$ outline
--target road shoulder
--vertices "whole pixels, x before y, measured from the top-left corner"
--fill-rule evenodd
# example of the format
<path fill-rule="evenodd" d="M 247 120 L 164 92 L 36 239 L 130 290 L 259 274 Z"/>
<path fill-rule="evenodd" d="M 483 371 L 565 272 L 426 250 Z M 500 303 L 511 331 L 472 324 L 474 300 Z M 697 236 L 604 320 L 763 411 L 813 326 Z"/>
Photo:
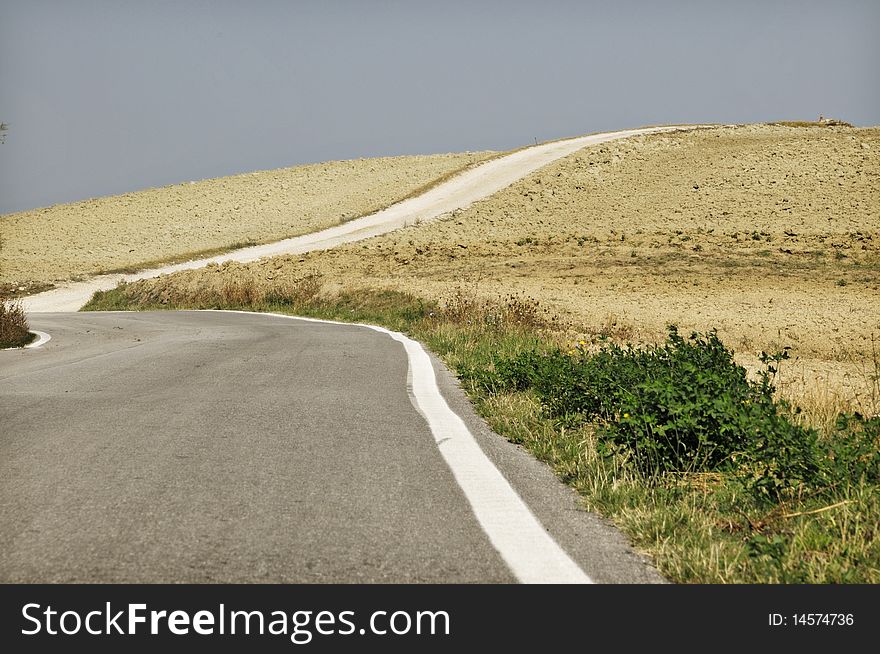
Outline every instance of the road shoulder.
<path fill-rule="evenodd" d="M 562 483 L 547 465 L 539 461 L 524 449 L 495 433 L 477 413 L 456 378 L 435 354 L 429 352 L 441 393 L 453 411 L 461 417 L 483 451 L 520 496 L 552 537 L 585 572 L 597 583 L 668 583 L 645 556 L 638 554 L 619 530 L 597 514 L 586 510 L 576 492 Z"/>

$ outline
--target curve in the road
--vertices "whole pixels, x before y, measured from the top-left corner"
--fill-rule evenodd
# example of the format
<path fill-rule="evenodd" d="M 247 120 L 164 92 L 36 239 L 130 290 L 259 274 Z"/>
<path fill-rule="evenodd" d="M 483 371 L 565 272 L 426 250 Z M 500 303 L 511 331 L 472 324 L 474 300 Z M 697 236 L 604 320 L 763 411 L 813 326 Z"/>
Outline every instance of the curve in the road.
<path fill-rule="evenodd" d="M 37 337 L 30 343 L 24 345 L 23 349 L 33 349 L 41 347 L 51 339 L 51 336 L 47 333 L 35 330 L 30 330 L 30 333 L 35 335 Z M 9 348 L 0 348 L 0 350 L 19 350 L 23 347 L 11 347 Z"/>
<path fill-rule="evenodd" d="M 439 450 L 471 506 L 480 525 L 515 577 L 522 583 L 584 584 L 593 582 L 547 532 L 509 483 L 484 453 L 463 421 L 449 406 L 440 392 L 431 359 L 419 343 L 398 332 L 371 325 L 358 325 L 387 335 L 403 345 L 408 358 L 411 401 L 427 422 Z M 327 324 L 344 325 L 351 323 L 287 316 L 283 314 L 263 313 L 272 316 Z"/>
<path fill-rule="evenodd" d="M 494 433 L 479 419 L 449 371 L 413 340 L 382 328 L 272 314 L 222 311 L 39 313 L 34 326 L 53 333 L 51 344 L 38 350 L 0 353 L 0 582 L 391 582 L 662 583 L 663 578 L 640 558 L 617 530 L 583 508 L 574 491 L 563 486 L 547 467 Z"/>
<path fill-rule="evenodd" d="M 268 244 L 234 250 L 220 255 L 142 271 L 131 275 L 111 274 L 97 276 L 85 281 L 64 284 L 52 290 L 24 298 L 22 304 L 29 313 L 79 310 L 96 291 L 111 289 L 123 281 L 130 282 L 227 261 L 248 262 L 267 257 L 326 249 L 378 235 L 409 225 L 432 220 L 468 206 L 495 193 L 546 165 L 588 146 L 629 137 L 667 131 L 699 128 L 703 126 L 686 127 L 654 127 L 596 134 L 531 146 L 478 165 L 416 197 L 405 200 L 373 214 L 313 233 Z"/>
<path fill-rule="evenodd" d="M 36 335 L 37 338 L 31 343 L 24 347 L 28 349 L 33 349 L 38 348 L 46 344 L 51 339 L 51 335 L 45 332 L 34 330 L 31 332 Z"/>

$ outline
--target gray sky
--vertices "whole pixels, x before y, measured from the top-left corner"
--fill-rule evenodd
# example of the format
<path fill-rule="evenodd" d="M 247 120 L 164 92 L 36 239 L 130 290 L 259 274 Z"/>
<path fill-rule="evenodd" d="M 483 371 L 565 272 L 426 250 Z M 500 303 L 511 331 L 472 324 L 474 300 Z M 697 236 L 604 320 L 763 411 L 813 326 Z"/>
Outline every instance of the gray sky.
<path fill-rule="evenodd" d="M 782 119 L 814 119 L 821 113 L 864 125 L 880 124 L 880 3 L 875 0 L 634 2 L 544 1 L 251 1 L 0 0 L 0 120 L 11 124 L 5 145 L 0 145 L 0 213 L 179 182 L 316 161 L 386 155 L 510 148 L 538 140 L 665 122 L 749 122 Z"/>

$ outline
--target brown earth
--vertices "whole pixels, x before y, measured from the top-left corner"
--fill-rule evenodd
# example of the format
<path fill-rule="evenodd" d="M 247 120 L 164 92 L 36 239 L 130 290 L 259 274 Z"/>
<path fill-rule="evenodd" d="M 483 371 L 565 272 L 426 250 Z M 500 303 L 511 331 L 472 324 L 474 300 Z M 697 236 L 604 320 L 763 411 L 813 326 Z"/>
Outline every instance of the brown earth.
<path fill-rule="evenodd" d="M 12 294 L 20 285 L 32 291 L 40 290 L 40 285 L 103 272 L 142 268 L 161 262 L 185 259 L 195 254 L 225 250 L 238 246 L 270 242 L 326 228 L 385 207 L 454 172 L 493 155 L 493 153 L 471 153 L 365 159 L 330 162 L 192 182 L 0 216 L 0 287 Z"/>
<path fill-rule="evenodd" d="M 254 278 L 268 287 L 314 272 L 321 275 L 326 288 L 388 287 L 442 300 L 463 289 L 484 296 L 519 294 L 534 297 L 570 322 L 569 336 L 602 334 L 644 342 L 661 340 L 669 322 L 688 330 L 718 329 L 722 338 L 752 364 L 760 352 L 790 347 L 797 361 L 784 364 L 787 390 L 805 402 L 846 403 L 867 410 L 878 410 L 876 372 L 870 356 L 880 335 L 880 128 L 745 126 L 635 138 L 588 148 L 543 169 L 495 195 L 445 219 L 328 251 L 184 273 L 147 283 L 141 288 L 155 297 L 198 286 L 221 284 L 231 277 Z"/>

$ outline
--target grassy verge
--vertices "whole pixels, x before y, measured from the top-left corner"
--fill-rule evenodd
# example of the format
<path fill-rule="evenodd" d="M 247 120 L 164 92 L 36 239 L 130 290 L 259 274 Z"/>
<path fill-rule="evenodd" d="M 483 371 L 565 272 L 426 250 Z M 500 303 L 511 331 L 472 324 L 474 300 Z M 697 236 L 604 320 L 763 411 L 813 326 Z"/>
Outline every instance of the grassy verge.
<path fill-rule="evenodd" d="M 33 340 L 34 336 L 29 330 L 27 319 L 23 307 L 16 301 L 10 301 L 2 300 L 0 304 L 0 349 L 25 346 Z"/>
<path fill-rule="evenodd" d="M 814 428 L 794 407 L 776 399 L 772 375 L 785 353 L 765 357 L 767 370 L 760 380 L 749 380 L 714 333 L 685 337 L 672 330 L 666 343 L 646 350 L 604 341 L 561 343 L 559 324 L 533 300 L 515 296 L 499 302 L 480 301 L 459 292 L 442 305 L 388 289 L 323 294 L 321 278 L 309 274 L 282 287 L 262 287 L 250 281 L 231 281 L 218 291 L 195 288 L 175 296 L 162 295 L 140 283 L 97 294 L 86 309 L 228 308 L 261 310 L 383 325 L 416 337 L 439 355 L 458 375 L 480 413 L 497 432 L 525 447 L 580 493 L 586 505 L 612 519 L 669 579 L 680 582 L 747 583 L 880 583 L 880 419 L 844 414 L 830 427 Z"/>

